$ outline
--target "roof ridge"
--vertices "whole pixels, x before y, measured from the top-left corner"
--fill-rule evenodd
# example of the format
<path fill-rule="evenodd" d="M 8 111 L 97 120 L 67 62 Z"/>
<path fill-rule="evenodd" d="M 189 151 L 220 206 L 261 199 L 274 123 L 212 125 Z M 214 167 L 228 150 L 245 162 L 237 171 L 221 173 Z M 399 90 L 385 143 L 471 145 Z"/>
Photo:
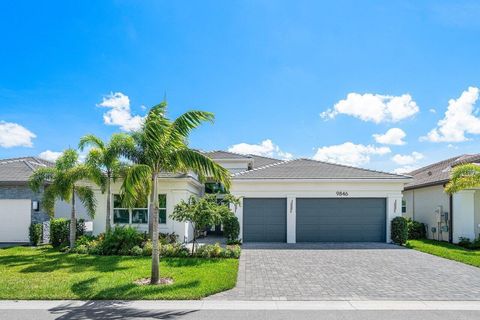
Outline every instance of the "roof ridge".
<path fill-rule="evenodd" d="M 262 170 L 266 169 L 270 167 L 275 166 L 289 162 L 294 161 L 299 159 L 291 159 L 289 160 L 280 160 L 280 162 L 269 164 L 256 168 L 239 172 L 233 174 L 233 176 L 238 176 L 242 175 L 246 173 Z"/>
<path fill-rule="evenodd" d="M 309 158 L 300 158 L 301 160 L 305 160 L 317 162 L 326 164 L 331 165 L 339 166 L 347 168 L 355 169 L 365 171 L 378 173 L 387 174 L 395 176 L 404 177 L 411 177 L 408 175 L 398 174 L 389 172 L 371 169 L 363 168 L 341 164 L 325 161 L 317 160 Z"/>
<path fill-rule="evenodd" d="M 460 155 L 446 159 L 436 162 L 409 172 L 409 174 L 412 174 L 424 171 L 428 169 L 438 165 L 442 163 L 447 163 L 456 161 L 462 157 L 463 157 L 467 154 L 464 154 Z"/>
<path fill-rule="evenodd" d="M 204 151 L 204 153 L 206 153 L 221 152 L 225 153 L 229 153 L 235 155 L 244 157 L 248 159 L 251 158 L 249 154 L 243 154 L 235 152 L 228 151 L 222 150 L 220 150 L 216 149 L 218 150 Z"/>

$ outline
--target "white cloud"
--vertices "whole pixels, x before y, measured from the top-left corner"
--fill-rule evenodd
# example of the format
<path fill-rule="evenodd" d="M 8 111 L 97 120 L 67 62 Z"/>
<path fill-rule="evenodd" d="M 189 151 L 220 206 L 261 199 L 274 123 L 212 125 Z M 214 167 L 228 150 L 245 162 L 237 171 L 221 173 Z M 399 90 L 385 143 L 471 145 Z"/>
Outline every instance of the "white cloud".
<path fill-rule="evenodd" d="M 13 147 L 32 147 L 33 145 L 32 139 L 36 138 L 36 135 L 24 127 L 16 123 L 12 123 L 3 121 L 0 121 L 0 147 L 8 148 Z"/>
<path fill-rule="evenodd" d="M 330 162 L 353 166 L 357 166 L 365 164 L 369 162 L 372 155 L 384 155 L 391 152 L 390 148 L 386 147 L 377 147 L 370 145 L 355 144 L 351 142 L 346 142 L 341 145 L 326 146 L 319 148 L 313 158 L 313 159 L 317 160 Z"/>
<path fill-rule="evenodd" d="M 374 134 L 373 136 L 377 143 L 393 145 L 404 145 L 405 143 L 406 142 L 402 139 L 406 137 L 406 134 L 402 129 L 398 128 L 391 128 L 384 134 Z"/>
<path fill-rule="evenodd" d="M 278 145 L 275 145 L 270 139 L 266 139 L 259 144 L 255 144 L 241 143 L 233 145 L 227 151 L 242 154 L 253 154 L 257 155 L 277 158 L 284 159 L 289 159 L 294 158 L 292 154 L 281 150 Z"/>
<path fill-rule="evenodd" d="M 403 155 L 397 154 L 392 157 L 392 159 L 396 164 L 403 165 L 410 165 L 415 163 L 420 160 L 424 158 L 423 154 L 422 154 L 418 152 L 413 152 L 409 155 Z"/>
<path fill-rule="evenodd" d="M 400 96 L 394 96 L 374 94 L 369 93 L 363 94 L 353 93 L 349 93 L 346 99 L 342 100 L 335 104 L 333 108 L 321 113 L 320 116 L 323 118 L 334 118 L 339 114 L 346 114 L 360 119 L 364 121 L 371 121 L 376 123 L 387 122 L 397 122 L 401 120 L 412 116 L 417 113 L 419 109 L 416 103 L 409 94 L 404 94 Z"/>
<path fill-rule="evenodd" d="M 419 168 L 416 166 L 407 165 L 402 167 L 394 169 L 393 172 L 394 173 L 399 174 L 403 174 L 408 173 L 417 169 Z"/>
<path fill-rule="evenodd" d="M 55 162 L 62 154 L 62 152 L 59 152 L 48 150 L 41 152 L 39 155 L 40 158 L 50 161 Z"/>
<path fill-rule="evenodd" d="M 475 114 L 474 106 L 478 99 L 479 95 L 479 88 L 473 87 L 469 87 L 468 90 L 464 91 L 458 99 L 453 99 L 449 100 L 447 111 L 445 113 L 445 117 L 437 123 L 437 127 L 433 129 L 425 136 L 419 139 L 434 142 L 460 142 L 468 140 L 465 136 L 466 133 L 471 134 L 480 134 L 480 118 L 476 117 Z"/>
<path fill-rule="evenodd" d="M 107 108 L 111 108 L 103 116 L 105 124 L 110 125 L 118 125 L 122 130 L 127 131 L 134 131 L 140 129 L 143 122 L 144 118 L 138 115 L 133 116 L 131 113 L 129 97 L 120 92 L 111 93 L 103 98 L 103 100 L 98 106 Z"/>
<path fill-rule="evenodd" d="M 431 108 L 430 107 L 429 112 L 436 114 L 437 111 L 435 110 L 437 109 Z"/>

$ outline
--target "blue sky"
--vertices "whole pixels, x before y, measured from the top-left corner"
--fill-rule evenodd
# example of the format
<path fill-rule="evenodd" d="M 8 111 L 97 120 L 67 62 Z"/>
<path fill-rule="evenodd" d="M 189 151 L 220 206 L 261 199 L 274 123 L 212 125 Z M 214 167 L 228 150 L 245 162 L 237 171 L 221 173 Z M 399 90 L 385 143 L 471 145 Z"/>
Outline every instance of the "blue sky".
<path fill-rule="evenodd" d="M 253 152 L 280 157 L 308 157 L 389 171 L 400 169 L 404 171 L 458 154 L 478 152 L 480 125 L 478 95 L 480 64 L 479 20 L 480 4 L 475 1 L 256 1 L 28 1 L 0 2 L 0 158 L 42 154 L 50 157 L 68 147 L 75 147 L 83 134 L 93 133 L 106 139 L 113 132 L 135 128 L 148 107 L 161 101 L 166 93 L 172 118 L 190 109 L 200 109 L 215 112 L 216 124 L 204 126 L 191 136 L 191 146 L 203 149 L 229 149 L 239 152 Z"/>

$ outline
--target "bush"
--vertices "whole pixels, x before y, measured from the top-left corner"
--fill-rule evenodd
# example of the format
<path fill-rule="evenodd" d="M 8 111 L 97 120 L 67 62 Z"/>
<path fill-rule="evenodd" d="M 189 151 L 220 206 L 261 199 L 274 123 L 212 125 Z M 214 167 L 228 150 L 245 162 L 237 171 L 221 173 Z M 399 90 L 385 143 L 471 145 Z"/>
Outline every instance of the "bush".
<path fill-rule="evenodd" d="M 176 243 L 172 244 L 160 245 L 160 256 L 163 257 L 186 257 L 189 255 L 189 251 L 182 245 L 178 243 Z"/>
<path fill-rule="evenodd" d="M 410 240 L 415 240 L 422 239 L 426 238 L 426 231 L 425 226 L 424 224 L 417 221 L 415 221 L 409 218 L 408 220 L 407 218 L 408 238 Z"/>
<path fill-rule="evenodd" d="M 104 239 L 100 244 L 99 253 L 105 255 L 129 255 L 133 247 L 137 246 L 141 246 L 144 239 L 143 238 L 142 234 L 138 232 L 135 228 L 129 227 L 124 227 L 116 226 L 104 235 Z"/>
<path fill-rule="evenodd" d="M 159 233 L 159 243 L 162 244 L 173 244 L 178 242 L 178 235 L 177 235 L 174 233 Z"/>
<path fill-rule="evenodd" d="M 141 256 L 143 253 L 143 251 L 141 247 L 139 246 L 135 246 L 131 249 L 130 253 L 131 255 L 136 256 Z"/>
<path fill-rule="evenodd" d="M 223 220 L 223 231 L 224 235 L 227 240 L 227 242 L 232 242 L 238 240 L 239 235 L 240 231 L 240 225 L 237 217 L 233 214 L 228 214 Z"/>
<path fill-rule="evenodd" d="M 408 232 L 407 221 L 405 218 L 401 217 L 396 217 L 392 220 L 391 225 L 391 237 L 393 242 L 397 244 L 402 245 L 406 243 L 408 236 Z"/>
<path fill-rule="evenodd" d="M 30 243 L 35 246 L 39 245 L 41 242 L 43 234 L 43 228 L 42 224 L 38 223 L 34 223 L 30 225 L 29 230 L 29 235 Z"/>
<path fill-rule="evenodd" d="M 228 245 L 241 245 L 242 243 L 243 242 L 239 239 L 235 240 L 227 240 L 226 243 Z"/>
<path fill-rule="evenodd" d="M 223 248 L 217 243 L 213 245 L 204 245 L 199 247 L 195 252 L 195 256 L 205 258 L 239 258 L 241 250 L 240 251 L 240 246 L 236 245 L 232 246 L 227 246 L 227 248 Z"/>
<path fill-rule="evenodd" d="M 153 248 L 152 241 L 149 239 L 148 241 L 144 243 L 143 250 L 143 255 L 147 256 L 151 256 Z"/>
<path fill-rule="evenodd" d="M 68 246 L 70 241 L 69 242 L 70 226 L 70 220 L 62 218 L 56 219 L 50 219 L 50 241 L 53 247 Z M 76 234 L 77 239 L 85 234 L 85 221 L 82 219 L 78 219 L 76 229 L 77 229 Z"/>
<path fill-rule="evenodd" d="M 459 240 L 458 245 L 465 248 L 470 248 L 472 245 L 472 243 L 470 239 L 466 237 L 459 237 Z"/>
<path fill-rule="evenodd" d="M 79 254 L 85 254 L 89 253 L 89 250 L 87 246 L 83 244 L 78 246 L 77 246 L 72 250 L 71 251 L 71 252 Z"/>
<path fill-rule="evenodd" d="M 470 248 L 476 250 L 480 249 L 480 238 L 475 239 L 472 243 L 471 242 Z"/>

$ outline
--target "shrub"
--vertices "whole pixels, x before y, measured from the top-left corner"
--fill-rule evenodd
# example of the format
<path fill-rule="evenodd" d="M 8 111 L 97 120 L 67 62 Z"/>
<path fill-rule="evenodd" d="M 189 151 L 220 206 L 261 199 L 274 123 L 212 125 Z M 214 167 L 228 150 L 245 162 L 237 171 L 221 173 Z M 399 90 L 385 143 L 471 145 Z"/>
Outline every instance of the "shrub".
<path fill-rule="evenodd" d="M 42 224 L 38 223 L 32 223 L 29 228 L 29 235 L 30 243 L 35 246 L 39 245 L 41 242 L 43 234 L 43 228 Z"/>
<path fill-rule="evenodd" d="M 239 258 L 241 253 L 241 249 L 239 245 L 231 245 L 227 246 L 226 250 L 224 250 L 223 257 L 228 258 L 233 258 L 237 259 Z"/>
<path fill-rule="evenodd" d="M 141 247 L 139 246 L 136 246 L 132 247 L 132 248 L 130 252 L 131 255 L 136 256 L 141 256 L 143 253 L 143 251 Z"/>
<path fill-rule="evenodd" d="M 177 243 L 178 241 L 178 235 L 177 235 L 174 233 L 159 233 L 159 243 L 162 244 L 170 244 Z"/>
<path fill-rule="evenodd" d="M 239 239 L 235 240 L 227 240 L 226 243 L 228 245 L 241 245 L 242 243 L 243 242 Z"/>
<path fill-rule="evenodd" d="M 458 245 L 465 248 L 470 248 L 472 245 L 472 243 L 470 239 L 466 237 L 459 237 L 459 240 Z"/>
<path fill-rule="evenodd" d="M 470 248 L 476 250 L 480 249 L 480 238 L 477 238 L 471 243 Z"/>
<path fill-rule="evenodd" d="M 148 256 L 152 255 L 153 245 L 152 246 L 152 241 L 149 239 L 148 241 L 144 243 L 143 250 L 143 255 Z"/>
<path fill-rule="evenodd" d="M 133 247 L 142 245 L 143 239 L 142 234 L 138 232 L 135 228 L 129 227 L 124 227 L 116 226 L 104 235 L 104 239 L 101 242 L 99 250 L 101 254 L 106 255 L 129 255 Z"/>
<path fill-rule="evenodd" d="M 50 219 L 50 241 L 53 247 L 57 247 L 64 246 L 69 244 L 70 220 L 62 218 L 56 219 Z M 78 219 L 76 227 L 76 235 L 77 239 L 85 234 L 85 221 L 82 219 Z"/>
<path fill-rule="evenodd" d="M 83 244 L 82 245 L 76 246 L 71 252 L 79 254 L 85 254 L 89 253 L 89 250 L 87 246 Z"/>
<path fill-rule="evenodd" d="M 227 246 L 227 248 L 223 248 L 217 243 L 213 245 L 205 245 L 198 247 L 195 253 L 195 256 L 205 258 L 239 258 L 241 250 L 240 251 L 240 246 L 236 245 L 231 246 Z"/>
<path fill-rule="evenodd" d="M 423 239 L 426 237 L 426 233 L 425 226 L 424 224 L 417 221 L 415 221 L 409 218 L 407 221 L 408 235 L 408 239 L 411 240 Z"/>
<path fill-rule="evenodd" d="M 233 214 L 228 214 L 223 220 L 223 231 L 224 235 L 227 240 L 227 242 L 232 242 L 238 240 L 239 235 L 240 231 L 240 225 L 237 217 Z"/>
<path fill-rule="evenodd" d="M 160 256 L 165 257 L 187 257 L 189 254 L 188 250 L 182 245 L 178 243 L 173 243 L 175 244 L 171 244 L 161 245 L 159 249 L 160 249 Z"/>
<path fill-rule="evenodd" d="M 408 236 L 408 231 L 407 222 L 405 218 L 403 217 L 396 217 L 392 220 L 391 225 L 391 237 L 393 242 L 397 244 L 402 245 L 406 243 Z"/>

